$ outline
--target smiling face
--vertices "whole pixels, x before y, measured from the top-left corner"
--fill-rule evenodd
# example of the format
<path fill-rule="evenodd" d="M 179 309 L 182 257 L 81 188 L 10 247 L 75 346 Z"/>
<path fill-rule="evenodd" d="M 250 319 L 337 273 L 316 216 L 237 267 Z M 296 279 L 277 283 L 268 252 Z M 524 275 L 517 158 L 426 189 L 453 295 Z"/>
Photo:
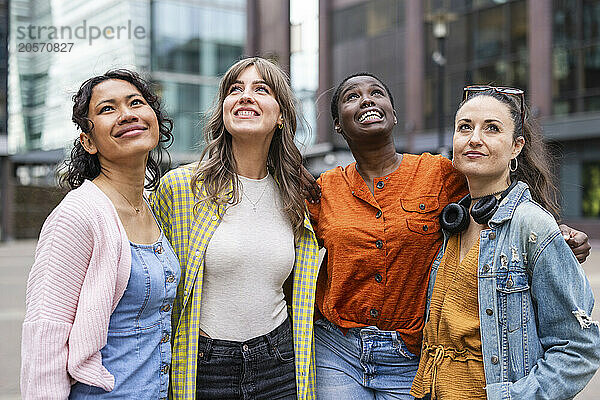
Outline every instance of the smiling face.
<path fill-rule="evenodd" d="M 396 117 L 388 93 L 382 84 L 376 79 L 370 76 L 357 76 L 347 80 L 340 92 L 338 105 L 339 115 L 339 120 L 334 121 L 336 131 L 341 132 L 350 139 L 359 138 L 366 135 L 372 135 L 376 133 L 385 133 L 390 134 L 396 121 Z"/>
<path fill-rule="evenodd" d="M 510 113 L 508 105 L 490 96 L 480 95 L 472 98 L 462 105 L 456 114 L 453 141 L 453 155 L 455 167 L 469 179 L 479 179 L 489 183 L 500 182 L 509 182 L 509 162 L 519 154 L 524 144 L 524 139 L 520 136 L 513 140 L 515 125 Z"/>
<path fill-rule="evenodd" d="M 139 156 L 146 156 L 148 152 L 158 145 L 159 131 L 157 116 L 140 92 L 133 84 L 123 80 L 109 79 L 97 84 L 93 89 L 88 109 L 88 118 L 93 122 L 91 134 L 81 133 L 80 138 L 85 149 L 91 154 L 98 154 L 99 160 L 108 159 L 114 160 Z"/>
<path fill-rule="evenodd" d="M 263 79 L 253 64 L 243 71 L 229 88 L 228 93 L 223 103 L 223 121 L 226 129 L 232 136 L 234 140 L 238 139 L 242 140 L 250 138 L 262 138 L 270 141 L 278 124 L 283 123 L 283 118 L 272 88 Z"/>

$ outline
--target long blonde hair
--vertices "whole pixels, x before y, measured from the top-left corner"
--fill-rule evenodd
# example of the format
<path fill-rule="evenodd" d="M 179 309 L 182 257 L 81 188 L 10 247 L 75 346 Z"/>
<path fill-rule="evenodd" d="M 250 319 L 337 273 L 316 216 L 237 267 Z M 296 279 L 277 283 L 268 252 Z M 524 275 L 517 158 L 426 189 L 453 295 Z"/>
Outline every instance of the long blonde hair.
<path fill-rule="evenodd" d="M 289 79 L 279 67 L 269 61 L 259 57 L 243 59 L 231 66 L 220 81 L 217 100 L 209 116 L 204 132 L 205 147 L 201 154 L 199 162 L 194 172 L 191 182 L 192 190 L 197 199 L 195 210 L 201 202 L 211 202 L 218 206 L 230 204 L 235 206 L 240 200 L 239 181 L 236 162 L 233 154 L 231 134 L 226 130 L 223 119 L 223 103 L 229 92 L 230 87 L 244 70 L 251 66 L 255 66 L 261 76 L 272 90 L 283 117 L 283 128 L 276 127 L 268 152 L 267 167 L 277 182 L 284 211 L 292 225 L 295 237 L 300 237 L 303 227 L 305 207 L 304 199 L 301 193 L 301 185 L 299 175 L 302 157 L 294 142 L 297 125 L 296 99 L 289 84 Z"/>

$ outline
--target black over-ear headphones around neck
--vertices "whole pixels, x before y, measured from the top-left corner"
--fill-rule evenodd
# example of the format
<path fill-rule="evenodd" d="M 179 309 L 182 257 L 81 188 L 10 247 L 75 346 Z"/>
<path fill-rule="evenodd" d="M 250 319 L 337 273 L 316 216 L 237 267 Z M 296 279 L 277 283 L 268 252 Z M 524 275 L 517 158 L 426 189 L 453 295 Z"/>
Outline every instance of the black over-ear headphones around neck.
<path fill-rule="evenodd" d="M 457 234 L 467 229 L 470 221 L 469 214 L 469 207 L 471 203 L 471 196 L 467 195 L 457 203 L 448 204 L 442 211 L 440 215 L 440 223 L 442 228 L 452 234 Z M 518 181 L 514 180 L 507 189 L 502 192 L 499 199 L 492 195 L 488 195 L 483 197 L 476 202 L 471 209 L 470 214 L 478 224 L 487 224 L 497 210 L 500 203 L 510 192 L 516 185 Z"/>

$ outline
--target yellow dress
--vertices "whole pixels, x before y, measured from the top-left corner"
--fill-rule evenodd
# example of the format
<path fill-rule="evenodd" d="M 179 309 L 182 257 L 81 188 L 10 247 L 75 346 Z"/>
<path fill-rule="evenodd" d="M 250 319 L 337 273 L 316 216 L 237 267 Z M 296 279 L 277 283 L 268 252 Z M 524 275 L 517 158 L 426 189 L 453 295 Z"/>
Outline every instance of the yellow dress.
<path fill-rule="evenodd" d="M 438 270 L 431 301 L 429 319 L 423 331 L 423 347 L 419 367 L 410 393 L 418 399 L 430 393 L 432 399 L 486 399 L 484 370 L 481 345 L 478 298 L 477 272 L 479 249 L 479 240 L 468 252 L 460 263 L 459 236 L 455 235 L 450 238 Z"/>

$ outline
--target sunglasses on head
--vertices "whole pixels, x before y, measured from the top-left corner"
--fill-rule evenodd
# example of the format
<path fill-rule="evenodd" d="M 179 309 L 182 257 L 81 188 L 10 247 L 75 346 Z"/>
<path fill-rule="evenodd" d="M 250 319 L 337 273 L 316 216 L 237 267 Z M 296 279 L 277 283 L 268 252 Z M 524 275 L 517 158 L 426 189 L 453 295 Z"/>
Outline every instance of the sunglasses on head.
<path fill-rule="evenodd" d="M 486 85 L 473 85 L 464 87 L 464 92 L 463 101 L 467 100 L 470 94 L 487 91 L 491 90 L 504 95 L 516 96 L 520 101 L 521 127 L 522 132 L 522 136 L 524 136 L 524 117 L 525 113 L 524 106 L 524 92 L 522 89 L 509 87 L 498 87 Z"/>

